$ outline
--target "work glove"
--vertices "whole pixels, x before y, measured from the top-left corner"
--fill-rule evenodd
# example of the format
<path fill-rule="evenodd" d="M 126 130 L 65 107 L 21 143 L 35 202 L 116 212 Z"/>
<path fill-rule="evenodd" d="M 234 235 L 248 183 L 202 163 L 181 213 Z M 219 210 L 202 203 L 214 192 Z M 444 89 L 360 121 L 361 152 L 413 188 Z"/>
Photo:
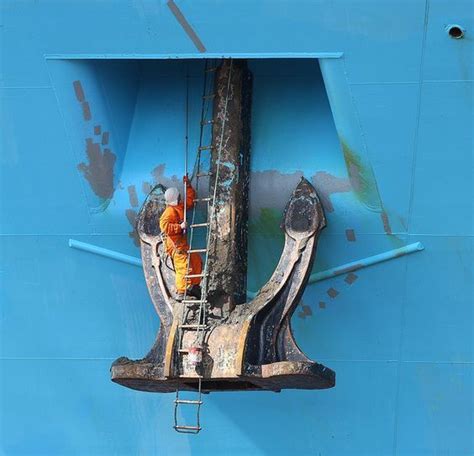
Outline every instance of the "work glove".
<path fill-rule="evenodd" d="M 187 223 L 184 221 L 180 224 L 180 228 L 184 231 L 185 231 L 187 227 Z"/>
<path fill-rule="evenodd" d="M 189 179 L 187 174 L 183 176 L 183 182 L 185 183 L 189 183 Z"/>

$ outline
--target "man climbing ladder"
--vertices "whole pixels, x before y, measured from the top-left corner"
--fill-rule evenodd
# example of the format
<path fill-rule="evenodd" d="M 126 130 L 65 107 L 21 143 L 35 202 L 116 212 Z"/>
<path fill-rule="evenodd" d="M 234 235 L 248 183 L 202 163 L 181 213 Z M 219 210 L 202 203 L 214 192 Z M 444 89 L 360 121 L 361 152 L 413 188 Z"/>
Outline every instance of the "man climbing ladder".
<path fill-rule="evenodd" d="M 159 221 L 161 232 L 165 234 L 165 240 L 166 252 L 172 259 L 175 271 L 175 281 L 177 296 L 177 300 L 183 300 L 185 295 L 200 299 L 201 294 L 200 285 L 201 277 L 194 277 L 186 279 L 186 275 L 199 276 L 202 272 L 202 260 L 198 253 L 192 252 L 189 256 L 189 269 L 188 266 L 188 254 L 189 246 L 187 240 L 186 232 L 187 224 L 185 220 L 185 205 L 177 188 L 172 187 L 166 190 L 165 195 L 166 208 L 161 216 Z M 186 209 L 190 209 L 194 207 L 196 194 L 186 174 L 182 179 L 186 187 Z"/>

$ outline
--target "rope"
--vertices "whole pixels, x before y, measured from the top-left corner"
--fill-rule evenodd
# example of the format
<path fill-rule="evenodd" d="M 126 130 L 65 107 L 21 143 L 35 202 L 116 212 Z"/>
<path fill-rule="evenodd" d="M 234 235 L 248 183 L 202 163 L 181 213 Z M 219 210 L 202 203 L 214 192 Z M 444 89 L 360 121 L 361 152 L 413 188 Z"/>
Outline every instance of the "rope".
<path fill-rule="evenodd" d="M 189 141 L 189 83 L 188 62 L 186 65 L 186 86 L 185 109 L 185 177 L 188 173 L 188 163 Z M 185 224 L 187 220 L 187 186 L 184 182 L 184 221 Z"/>

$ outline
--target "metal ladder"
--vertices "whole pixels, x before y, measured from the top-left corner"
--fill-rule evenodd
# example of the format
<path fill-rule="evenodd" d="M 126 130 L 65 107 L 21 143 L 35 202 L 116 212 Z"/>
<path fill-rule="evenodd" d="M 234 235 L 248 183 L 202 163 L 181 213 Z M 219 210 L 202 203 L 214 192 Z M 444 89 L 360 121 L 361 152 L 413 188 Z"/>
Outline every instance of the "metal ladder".
<path fill-rule="evenodd" d="M 183 357 L 189 354 L 189 347 L 183 347 L 184 335 L 185 331 L 195 331 L 193 346 L 203 348 L 206 332 L 209 328 L 207 324 L 208 305 L 207 298 L 207 286 L 208 250 L 210 230 L 210 208 L 214 202 L 212 196 L 198 198 L 200 178 L 211 177 L 210 169 L 203 172 L 203 153 L 211 154 L 213 145 L 203 145 L 205 128 L 213 125 L 213 120 L 206 117 L 212 112 L 212 105 L 215 94 L 210 93 L 213 89 L 213 78 L 209 76 L 217 70 L 216 66 L 209 67 L 209 61 L 206 60 L 203 86 L 199 144 L 196 161 L 193 174 L 196 179 L 195 189 L 196 193 L 192 215 L 192 221 L 189 227 L 189 248 L 187 256 L 188 270 L 185 279 L 201 277 L 201 299 L 189 299 L 186 290 L 182 304 L 182 310 L 181 323 L 178 328 L 177 342 L 178 348 L 177 354 L 179 367 L 183 361 Z M 179 386 L 176 390 L 174 413 L 174 428 L 177 432 L 197 434 L 202 429 L 200 423 L 200 410 L 202 403 L 202 375 L 198 372 L 198 386 L 197 390 L 198 398 L 195 400 L 181 399 Z M 196 406 L 196 425 L 178 424 L 178 407 L 186 405 Z M 204 266 L 201 274 L 189 274 L 190 257 L 192 253 L 204 254 Z M 206 248 L 192 248 L 195 240 L 195 232 L 199 229 L 206 229 Z M 206 222 L 196 224 L 196 211 L 198 204 L 206 203 Z M 191 321 L 197 319 L 197 324 Z M 211 162 L 209 155 L 209 163 Z"/>

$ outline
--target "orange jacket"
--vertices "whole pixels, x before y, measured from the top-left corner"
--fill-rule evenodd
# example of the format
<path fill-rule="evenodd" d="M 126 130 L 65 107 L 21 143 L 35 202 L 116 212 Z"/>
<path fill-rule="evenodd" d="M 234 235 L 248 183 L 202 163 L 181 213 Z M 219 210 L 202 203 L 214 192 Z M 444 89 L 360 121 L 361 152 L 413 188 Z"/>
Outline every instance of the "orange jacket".
<path fill-rule="evenodd" d="M 166 234 L 166 252 L 171 255 L 175 249 L 186 252 L 189 248 L 186 235 L 181 228 L 181 224 L 184 220 L 184 204 L 181 200 L 176 206 L 167 206 L 160 218 L 159 224 L 162 232 Z M 186 179 L 187 209 L 193 208 L 196 195 L 195 191 L 187 179 Z"/>

